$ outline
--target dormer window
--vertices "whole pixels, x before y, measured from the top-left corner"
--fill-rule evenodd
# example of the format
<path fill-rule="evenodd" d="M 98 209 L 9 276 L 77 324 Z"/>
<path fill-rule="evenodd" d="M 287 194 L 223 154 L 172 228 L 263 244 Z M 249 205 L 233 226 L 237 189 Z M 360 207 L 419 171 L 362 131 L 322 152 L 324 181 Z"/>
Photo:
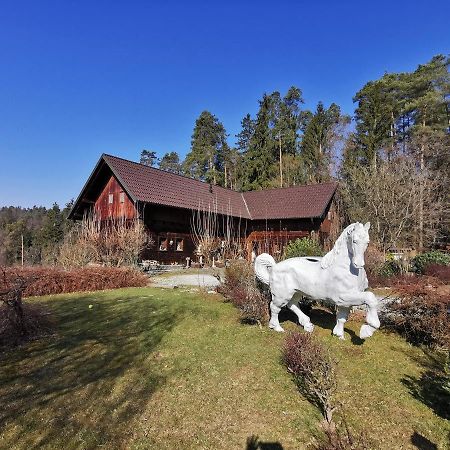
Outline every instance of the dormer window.
<path fill-rule="evenodd" d="M 113 204 L 113 201 L 114 197 L 112 193 L 108 195 L 108 204 Z"/>
<path fill-rule="evenodd" d="M 124 203 L 125 201 L 125 194 L 124 192 L 120 192 L 119 195 L 119 201 L 120 203 Z"/>

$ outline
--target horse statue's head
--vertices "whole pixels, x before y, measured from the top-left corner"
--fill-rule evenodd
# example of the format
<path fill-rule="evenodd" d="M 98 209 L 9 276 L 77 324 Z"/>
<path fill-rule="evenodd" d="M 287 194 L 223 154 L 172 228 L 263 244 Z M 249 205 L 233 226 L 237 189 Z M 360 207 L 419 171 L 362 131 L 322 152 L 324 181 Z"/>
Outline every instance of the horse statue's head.
<path fill-rule="evenodd" d="M 357 269 L 361 269 L 365 266 L 364 255 L 369 243 L 369 236 L 368 232 L 370 228 L 370 223 L 368 222 L 364 225 L 358 222 L 350 225 L 344 230 L 337 240 L 332 250 L 323 257 L 321 263 L 321 268 L 327 268 L 333 264 L 339 254 L 343 255 L 343 249 L 347 250 L 352 264 Z"/>
<path fill-rule="evenodd" d="M 349 253 L 353 266 L 358 269 L 362 269 L 365 265 L 364 254 L 366 250 L 369 243 L 369 236 L 368 232 L 370 228 L 370 222 L 368 222 L 364 225 L 358 222 L 354 224 L 353 230 L 348 231 L 347 245 Z"/>

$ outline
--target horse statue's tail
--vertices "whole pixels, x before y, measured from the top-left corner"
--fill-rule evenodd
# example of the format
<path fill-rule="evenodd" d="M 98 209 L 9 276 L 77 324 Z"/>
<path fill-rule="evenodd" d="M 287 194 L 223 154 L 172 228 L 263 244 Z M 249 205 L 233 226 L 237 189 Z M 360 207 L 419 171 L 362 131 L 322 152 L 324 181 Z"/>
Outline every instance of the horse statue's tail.
<path fill-rule="evenodd" d="M 270 277 L 270 273 L 273 267 L 276 263 L 273 257 L 267 253 L 263 253 L 256 257 L 254 263 L 254 268 L 256 276 L 259 280 L 265 284 L 269 285 Z"/>

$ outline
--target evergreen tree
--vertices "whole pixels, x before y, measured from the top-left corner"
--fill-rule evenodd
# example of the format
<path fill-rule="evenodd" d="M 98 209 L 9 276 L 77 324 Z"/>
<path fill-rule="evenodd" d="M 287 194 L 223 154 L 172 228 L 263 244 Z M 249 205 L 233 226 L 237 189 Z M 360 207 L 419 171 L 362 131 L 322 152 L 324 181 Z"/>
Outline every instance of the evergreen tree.
<path fill-rule="evenodd" d="M 450 166 L 449 99 L 450 93 L 449 58 L 438 54 L 428 64 L 420 65 L 414 72 L 385 74 L 378 80 L 367 83 L 355 96 L 355 101 L 359 103 L 356 112 L 356 129 L 347 142 L 344 153 L 344 161 L 342 172 L 347 184 L 351 186 L 362 172 L 375 179 L 383 171 L 392 170 L 407 158 L 415 158 L 415 179 L 419 189 L 415 198 L 414 218 L 408 226 L 415 236 L 414 246 L 422 248 L 430 236 L 437 236 L 436 229 L 440 226 L 440 234 L 449 235 L 450 231 L 445 226 L 448 209 L 434 209 L 432 214 L 427 213 L 428 203 L 439 205 L 447 204 L 450 195 L 448 170 Z M 358 204 L 358 194 L 352 199 Z M 397 205 L 399 211 L 402 205 Z"/>
<path fill-rule="evenodd" d="M 42 257 L 45 262 L 55 263 L 56 262 L 58 245 L 63 241 L 64 235 L 64 217 L 58 205 L 55 202 L 51 209 L 48 210 L 41 227 L 36 236 L 36 241 L 40 246 L 42 250 Z"/>
<path fill-rule="evenodd" d="M 248 151 L 250 144 L 251 139 L 253 135 L 255 126 L 255 121 L 251 119 L 250 113 L 248 114 L 242 119 L 241 124 L 242 130 L 236 135 L 237 139 L 237 150 L 243 155 Z"/>
<path fill-rule="evenodd" d="M 173 151 L 174 152 L 167 153 L 160 159 L 158 164 L 160 169 L 163 170 L 174 173 L 179 174 L 183 173 L 182 172 L 182 164 L 180 163 L 180 159 L 178 153 Z"/>
<path fill-rule="evenodd" d="M 339 138 L 338 128 L 339 124 L 348 123 L 349 117 L 341 115 L 339 106 L 333 103 L 327 110 L 320 101 L 315 112 L 307 117 L 303 126 L 304 132 L 301 147 L 301 156 L 306 166 L 308 181 L 313 183 L 327 181 L 331 178 L 330 168 L 332 157 L 333 146 Z"/>
<path fill-rule="evenodd" d="M 302 115 L 300 106 L 303 102 L 301 90 L 293 86 L 288 91 L 286 95 L 282 98 L 280 93 L 276 91 L 270 94 L 264 94 L 259 103 L 260 107 L 255 121 L 251 121 L 250 116 L 246 116 L 242 122 L 243 130 L 238 136 L 238 147 L 244 152 L 243 159 L 243 190 L 249 190 L 275 186 L 285 186 L 290 184 L 286 182 L 296 179 L 294 173 L 298 166 L 295 161 L 297 153 L 301 119 Z M 289 177 L 284 176 L 289 172 Z M 290 166 L 284 165 L 283 161 Z M 288 154 L 292 158 L 287 158 Z"/>
<path fill-rule="evenodd" d="M 207 111 L 203 111 L 200 115 L 196 122 L 191 142 L 191 150 L 187 155 L 183 165 L 185 173 L 193 178 L 219 185 L 223 185 L 224 181 L 224 169 L 223 165 L 225 156 L 229 150 L 226 140 L 226 132 L 224 127 L 217 117 Z"/>
<path fill-rule="evenodd" d="M 371 82 L 370 81 L 356 94 L 353 101 L 358 103 L 355 113 L 356 126 L 355 141 L 355 149 L 357 152 L 357 157 L 362 164 L 369 165 L 376 167 L 381 151 L 389 142 L 392 119 L 392 105 L 389 101 L 390 97 L 386 95 L 386 91 L 384 83 L 380 81 Z"/>
<path fill-rule="evenodd" d="M 276 175 L 277 168 L 276 163 L 276 159 L 274 156 L 274 142 L 272 133 L 270 127 L 272 116 L 272 98 L 265 93 L 259 102 L 260 106 L 254 126 L 254 130 L 249 142 L 248 150 L 244 153 L 243 168 L 244 169 L 242 190 L 255 190 L 269 186 L 271 182 Z"/>
<path fill-rule="evenodd" d="M 143 149 L 141 153 L 140 158 L 140 164 L 146 165 L 152 167 L 153 167 L 157 160 L 157 156 L 155 151 L 151 151 Z"/>

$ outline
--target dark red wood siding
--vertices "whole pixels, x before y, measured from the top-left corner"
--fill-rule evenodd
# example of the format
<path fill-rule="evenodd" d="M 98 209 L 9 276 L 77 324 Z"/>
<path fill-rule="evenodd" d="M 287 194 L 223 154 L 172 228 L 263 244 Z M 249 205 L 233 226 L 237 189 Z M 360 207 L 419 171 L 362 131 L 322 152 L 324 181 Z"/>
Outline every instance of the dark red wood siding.
<path fill-rule="evenodd" d="M 121 218 L 132 219 L 136 217 L 136 210 L 133 202 L 127 194 L 122 188 L 114 176 L 111 176 L 105 187 L 96 200 L 94 208 L 97 216 L 101 221 L 110 218 Z M 120 201 L 121 193 L 123 193 L 123 202 Z M 112 203 L 109 202 L 109 196 L 112 195 Z"/>

